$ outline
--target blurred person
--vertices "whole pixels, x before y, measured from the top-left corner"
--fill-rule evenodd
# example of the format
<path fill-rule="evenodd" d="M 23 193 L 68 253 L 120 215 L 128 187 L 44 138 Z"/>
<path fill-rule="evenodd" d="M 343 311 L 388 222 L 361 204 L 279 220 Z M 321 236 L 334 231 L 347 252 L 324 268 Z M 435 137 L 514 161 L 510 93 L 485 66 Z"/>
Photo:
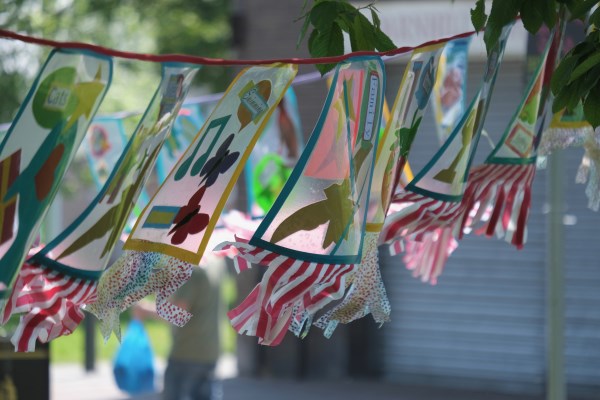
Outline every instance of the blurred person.
<path fill-rule="evenodd" d="M 172 344 L 164 376 L 163 400 L 222 400 L 222 386 L 215 376 L 215 368 L 221 353 L 221 334 L 220 323 L 224 311 L 221 293 L 221 285 L 226 269 L 225 259 L 211 256 L 206 266 L 195 268 L 189 281 L 178 290 L 171 300 L 172 303 L 189 311 L 193 315 L 189 322 L 183 327 L 172 326 Z M 143 318 L 149 316 L 156 316 L 155 304 L 143 300 L 135 306 L 133 310 L 134 318 Z"/>

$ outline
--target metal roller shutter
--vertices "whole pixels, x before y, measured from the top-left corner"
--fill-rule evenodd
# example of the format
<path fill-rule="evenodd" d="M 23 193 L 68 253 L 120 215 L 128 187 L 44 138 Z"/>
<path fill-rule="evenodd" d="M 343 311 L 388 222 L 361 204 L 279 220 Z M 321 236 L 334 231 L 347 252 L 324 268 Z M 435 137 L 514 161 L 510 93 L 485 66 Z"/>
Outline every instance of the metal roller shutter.
<path fill-rule="evenodd" d="M 382 328 L 385 378 L 396 381 L 465 388 L 474 388 L 536 394 L 542 393 L 544 385 L 544 302 L 545 216 L 541 213 L 545 191 L 545 180 L 542 172 L 537 177 L 534 187 L 533 208 L 530 218 L 527 246 L 520 252 L 503 241 L 472 235 L 466 238 L 450 258 L 437 286 L 431 286 L 413 278 L 400 259 L 381 254 L 384 278 L 392 306 L 392 321 Z M 523 63 L 506 61 L 501 68 L 485 128 L 496 138 L 503 132 L 524 90 Z M 424 119 L 422 130 L 409 159 L 415 171 L 424 165 L 438 147 L 431 116 Z M 471 94 L 477 87 L 484 65 L 470 65 L 468 87 Z M 486 140 L 482 138 L 479 148 L 477 163 L 490 151 Z"/>
<path fill-rule="evenodd" d="M 574 182 L 574 178 L 583 153 L 583 149 L 571 149 L 565 153 L 565 162 L 568 167 L 564 178 L 566 194 L 565 199 L 565 228 L 564 232 L 565 246 L 565 289 L 566 293 L 565 310 L 566 314 L 565 361 L 569 395 L 590 399 L 600 399 L 600 213 L 587 209 L 587 199 L 584 193 L 585 186 Z"/>

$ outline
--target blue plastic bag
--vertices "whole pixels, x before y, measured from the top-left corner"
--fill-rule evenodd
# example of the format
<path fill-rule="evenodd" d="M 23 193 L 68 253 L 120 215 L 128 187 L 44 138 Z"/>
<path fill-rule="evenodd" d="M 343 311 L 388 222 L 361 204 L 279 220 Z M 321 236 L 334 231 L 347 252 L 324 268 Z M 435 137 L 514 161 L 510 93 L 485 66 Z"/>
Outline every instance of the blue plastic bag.
<path fill-rule="evenodd" d="M 121 345 L 115 357 L 113 371 L 116 382 L 119 389 L 133 395 L 155 391 L 154 380 L 154 373 L 153 354 L 147 334 L 141 321 L 137 320 L 132 320 L 129 325 L 126 332 Z"/>

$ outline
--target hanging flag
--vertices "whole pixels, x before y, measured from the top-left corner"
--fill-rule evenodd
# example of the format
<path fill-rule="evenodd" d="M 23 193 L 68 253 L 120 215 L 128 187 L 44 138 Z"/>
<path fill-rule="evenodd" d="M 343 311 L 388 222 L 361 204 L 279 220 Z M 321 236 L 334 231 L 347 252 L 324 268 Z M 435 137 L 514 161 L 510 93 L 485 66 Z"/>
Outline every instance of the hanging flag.
<path fill-rule="evenodd" d="M 223 240 L 215 240 L 215 244 L 231 239 L 231 233 L 243 237 L 250 237 L 257 228 L 265 214 L 269 210 L 288 178 L 304 147 L 304 142 L 296 95 L 291 85 L 269 120 L 265 129 L 252 151 L 244 169 L 245 179 L 246 213 L 232 208 L 224 210 L 222 217 L 224 228 L 214 231 Z M 226 251 L 220 251 L 219 254 L 232 257 L 238 253 L 233 247 Z"/>
<path fill-rule="evenodd" d="M 526 94 L 501 139 L 483 164 L 474 168 L 470 175 L 463 202 L 464 212 L 458 233 L 461 238 L 465 229 L 469 231 L 473 226 L 482 225 L 478 233 L 485 233 L 488 237 L 494 234 L 521 249 L 526 241 L 526 225 L 531 203 L 531 187 L 535 173 L 537 147 L 544 127 L 545 112 L 551 107 L 544 97 L 550 97 L 550 80 L 562 38 L 561 29 L 556 29 L 556 35 L 552 34 L 543 53 L 538 66 L 532 77 Z"/>
<path fill-rule="evenodd" d="M 323 110 L 304 151 L 286 184 L 249 242 L 242 240 L 220 244 L 219 249 L 235 247 L 240 253 L 235 260 L 240 271 L 247 268 L 251 262 L 269 267 L 261 281 L 243 302 L 228 314 L 236 331 L 259 337 L 260 344 L 275 345 L 282 340 L 289 327 L 298 334 L 303 326 L 310 327 L 313 313 L 333 300 L 341 298 L 344 292 L 346 277 L 361 260 L 372 173 L 378 141 L 385 86 L 385 73 L 382 61 L 377 57 L 357 57 L 338 64 Z"/>
<path fill-rule="evenodd" d="M 289 177 L 294 166 L 304 146 L 297 101 L 294 90 L 290 87 L 274 112 L 251 154 L 245 169 L 247 193 L 248 211 L 250 216 L 254 218 L 260 218 L 269 210 Z"/>
<path fill-rule="evenodd" d="M 391 250 L 399 248 L 393 243 L 400 240 L 420 243 L 409 248 L 413 251 L 418 250 L 420 255 L 412 254 L 404 258 L 407 268 L 412 269 L 415 276 L 420 276 L 422 280 L 435 283 L 443 267 L 439 260 L 455 244 L 450 240 L 432 242 L 445 244 L 434 249 L 424 245 L 433 241 L 426 240 L 427 235 L 434 235 L 449 238 L 449 234 L 443 234 L 439 229 L 451 229 L 452 224 L 461 214 L 460 206 L 470 166 L 482 129 L 499 66 L 503 57 L 505 45 L 513 24 L 504 27 L 498 42 L 490 53 L 484 75 L 482 86 L 459 122 L 434 157 L 415 177 L 406 187 L 404 191 L 395 195 L 393 199 L 393 212 L 387 216 L 382 233 L 382 242 L 391 244 Z"/>
<path fill-rule="evenodd" d="M 576 175 L 576 183 L 587 184 L 585 192 L 588 199 L 588 207 L 595 211 L 600 210 L 600 130 L 595 130 L 585 119 L 583 112 L 583 107 L 580 102 L 577 107 L 571 111 L 564 109 L 554 114 L 547 130 L 542 135 L 538 150 L 539 154 L 537 167 L 542 169 L 546 168 L 547 158 L 553 151 L 574 147 L 584 147 L 584 154 Z"/>
<path fill-rule="evenodd" d="M 418 49 L 413 54 L 406 68 L 391 112 L 377 148 L 374 171 L 371 185 L 364 246 L 362 260 L 348 280 L 350 287 L 343 301 L 320 317 L 314 325 L 323 329 L 326 337 L 330 337 L 338 323 L 349 323 L 371 313 L 375 321 L 380 325 L 388 321 L 391 309 L 379 269 L 378 248 L 379 237 L 392 195 L 398 186 L 400 176 L 406 164 L 406 157 L 412 141 L 420 125 L 432 91 L 437 68 L 444 45 L 439 44 Z"/>
<path fill-rule="evenodd" d="M 453 40 L 447 43 L 439 64 L 432 100 L 436 129 L 441 144 L 446 140 L 465 111 L 468 58 L 468 54 L 471 37 L 466 37 Z"/>
<path fill-rule="evenodd" d="M 82 143 L 82 147 L 90 166 L 90 171 L 95 184 L 100 190 L 108 178 L 113 168 L 126 146 L 127 140 L 122 118 L 114 117 L 98 117 L 94 118 Z"/>
<path fill-rule="evenodd" d="M 13 282 L 36 236 L 43 218 L 56 194 L 65 171 L 72 159 L 110 83 L 112 71 L 112 59 L 95 53 L 60 49 L 53 51 L 42 68 L 4 139 L 0 145 L 0 162 L 3 178 L 0 184 L 0 224 L 2 231 L 0 242 L 0 291 L 3 297 L 8 296 Z"/>
<path fill-rule="evenodd" d="M 36 340 L 46 342 L 60 336 L 72 333 L 84 316 L 81 307 L 95 300 L 97 282 L 120 235 L 145 182 L 149 176 L 161 148 L 169 133 L 197 69 L 181 67 L 170 64 L 163 67 L 161 82 L 137 128 L 130 139 L 99 194 L 72 224 L 55 239 L 28 260 L 21 270 L 3 315 L 4 323 L 12 314 L 23 313 L 12 341 L 18 351 L 34 351 Z"/>
<path fill-rule="evenodd" d="M 224 205 L 251 151 L 266 123 L 296 74 L 296 66 L 288 64 L 275 64 L 270 66 L 259 66 L 246 69 L 232 83 L 200 131 L 145 209 L 124 246 L 125 253 L 101 278 L 98 288 L 98 300 L 88 308 L 101 320 L 103 333 L 107 339 L 113 331 L 120 336 L 118 316 L 121 312 L 135 302 L 151 293 L 156 293 L 157 311 L 159 315 L 178 326 L 185 324 L 190 317 L 189 313 L 167 302 L 167 298 L 189 279 L 194 265 L 200 262 Z"/>
<path fill-rule="evenodd" d="M 82 143 L 82 146 L 88 162 L 94 182 L 100 191 L 101 190 L 119 158 L 122 154 L 128 142 L 125 132 L 123 117 L 111 117 L 101 116 L 94 119 Z M 145 189 L 143 189 L 138 197 L 138 201 L 126 224 L 124 232 L 125 235 L 130 232 L 141 210 L 148 200 L 148 196 Z"/>
<path fill-rule="evenodd" d="M 583 106 L 580 101 L 574 110 L 570 111 L 566 109 L 561 110 L 554 114 L 547 130 L 544 134 L 542 142 L 540 145 L 540 151 L 544 150 L 544 155 L 550 152 L 555 148 L 562 149 L 573 146 L 581 146 L 585 142 L 585 138 L 593 133 L 593 128 L 585 119 L 583 111 Z"/>
<path fill-rule="evenodd" d="M 204 119 L 199 104 L 184 104 L 181 108 L 173 126 L 171 134 L 168 137 L 159 155 L 156 166 L 159 183 L 164 181 L 173 167 L 187 148 L 203 125 Z"/>

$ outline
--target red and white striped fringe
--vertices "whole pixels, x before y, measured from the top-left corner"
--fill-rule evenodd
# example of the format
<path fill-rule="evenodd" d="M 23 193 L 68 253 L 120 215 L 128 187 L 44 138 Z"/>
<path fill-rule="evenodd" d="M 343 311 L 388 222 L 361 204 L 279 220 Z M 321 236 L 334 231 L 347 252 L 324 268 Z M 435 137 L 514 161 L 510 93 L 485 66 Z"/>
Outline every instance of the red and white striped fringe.
<path fill-rule="evenodd" d="M 441 227 L 423 236 L 421 241 L 415 241 L 408 239 L 405 242 L 405 253 L 403 260 L 407 268 L 413 271 L 413 277 L 419 277 L 424 282 L 437 283 L 437 279 L 441 274 L 448 258 L 454 251 L 458 247 L 458 243 L 454 235 L 454 227 Z"/>
<path fill-rule="evenodd" d="M 438 200 L 415 193 L 407 191 L 395 195 L 393 202 L 395 206 L 405 206 L 398 211 L 388 214 L 381 234 L 383 243 L 391 243 L 400 238 L 410 237 L 412 240 L 421 241 L 424 235 L 435 230 L 440 227 L 451 225 L 455 220 L 460 211 L 461 203 Z"/>
<path fill-rule="evenodd" d="M 535 173 L 535 164 L 483 164 L 473 169 L 469 177 L 469 181 L 463 199 L 465 211 L 462 222 L 459 237 L 476 227 L 481 226 L 474 232 L 490 236 L 494 234 L 521 249 L 526 241 L 526 226 L 531 204 L 531 187 Z"/>
<path fill-rule="evenodd" d="M 268 267 L 261 281 L 239 305 L 228 313 L 233 327 L 239 333 L 258 337 L 260 344 L 272 346 L 279 344 L 289 328 L 297 335 L 310 326 L 314 314 L 332 301 L 340 299 L 345 292 L 347 276 L 355 270 L 355 264 L 328 264 L 309 262 L 295 259 L 250 245 L 244 239 L 236 238 L 237 242 L 225 242 L 218 246 L 216 250 L 226 250 L 230 247 L 235 247 L 240 253 L 234 260 L 238 273 L 247 269 L 254 263 Z"/>
<path fill-rule="evenodd" d="M 16 351 L 35 351 L 36 340 L 45 343 L 58 337 L 71 334 L 83 319 L 85 315 L 80 308 L 85 304 L 95 301 L 97 281 L 71 277 L 40 265 L 25 263 L 22 267 L 2 315 L 2 320 L 5 324 L 13 314 L 23 313 L 18 326 L 11 340 L 15 347 Z"/>
<path fill-rule="evenodd" d="M 453 202 L 438 200 L 408 191 L 395 195 L 392 210 L 397 210 L 387 216 L 381 235 L 381 242 L 389 245 L 390 254 L 395 255 L 402 251 L 403 245 L 405 253 L 404 261 L 408 269 L 412 270 L 415 277 L 419 277 L 425 282 L 436 283 L 448 257 L 456 249 L 457 244 L 454 238 L 456 227 L 460 223 L 463 210 L 460 202 Z"/>
<path fill-rule="evenodd" d="M 395 256 L 405 251 L 405 246 L 406 248 L 403 238 L 398 238 L 400 239 L 395 239 L 390 243 L 389 244 L 389 252 L 391 256 Z"/>

